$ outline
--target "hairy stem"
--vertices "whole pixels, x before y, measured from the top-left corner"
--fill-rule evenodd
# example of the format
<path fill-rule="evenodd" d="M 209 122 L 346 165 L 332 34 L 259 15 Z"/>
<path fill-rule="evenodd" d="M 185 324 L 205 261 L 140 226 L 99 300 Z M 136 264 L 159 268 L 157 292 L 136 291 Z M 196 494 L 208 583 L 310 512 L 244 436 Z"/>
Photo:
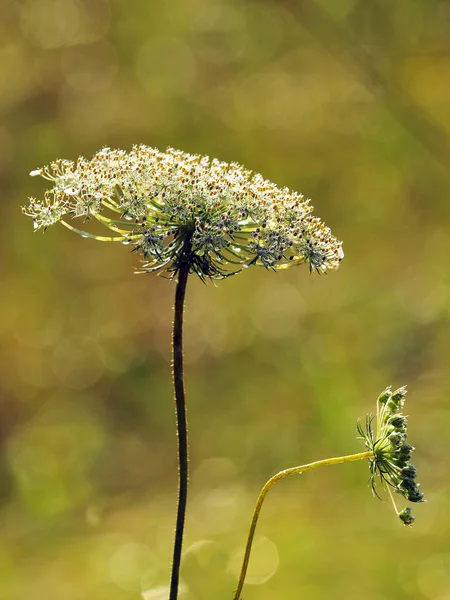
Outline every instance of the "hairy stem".
<path fill-rule="evenodd" d="M 330 458 L 300 466 L 289 468 L 278 473 L 266 482 L 259 495 L 255 506 L 248 536 L 243 562 L 236 592 L 233 600 L 239 600 L 246 576 L 253 540 L 258 519 L 265 497 L 272 486 L 280 480 L 292 474 L 299 474 L 318 467 L 344 463 L 373 457 L 373 451 L 366 452 L 340 457 Z"/>
<path fill-rule="evenodd" d="M 185 399 L 183 362 L 183 317 L 186 289 L 189 272 L 189 262 L 187 261 L 179 267 L 175 296 L 173 328 L 173 376 L 176 411 L 179 474 L 178 497 L 177 514 L 169 600 L 177 600 L 179 585 L 179 576 L 186 511 L 188 480 L 188 448 L 187 419 Z"/>

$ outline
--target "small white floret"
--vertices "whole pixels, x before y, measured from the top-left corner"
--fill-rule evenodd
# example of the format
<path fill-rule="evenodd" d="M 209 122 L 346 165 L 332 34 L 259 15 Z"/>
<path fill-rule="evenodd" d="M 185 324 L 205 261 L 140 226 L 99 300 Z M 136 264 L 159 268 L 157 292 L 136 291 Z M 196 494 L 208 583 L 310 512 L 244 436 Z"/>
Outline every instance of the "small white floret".
<path fill-rule="evenodd" d="M 66 195 L 76 195 L 79 191 L 77 188 L 73 187 L 69 187 L 63 190 Z"/>

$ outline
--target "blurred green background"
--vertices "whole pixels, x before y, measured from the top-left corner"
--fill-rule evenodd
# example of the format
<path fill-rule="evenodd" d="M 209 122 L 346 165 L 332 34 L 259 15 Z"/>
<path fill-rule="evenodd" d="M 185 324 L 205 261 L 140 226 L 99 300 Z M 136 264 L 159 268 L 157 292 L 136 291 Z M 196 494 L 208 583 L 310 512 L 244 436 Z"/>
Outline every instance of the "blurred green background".
<path fill-rule="evenodd" d="M 46 185 L 27 173 L 57 157 L 90 156 L 103 145 L 129 149 L 133 143 L 173 147 L 241 163 L 312 198 L 317 212 L 344 243 L 346 257 L 339 272 L 326 277 L 310 276 L 306 267 L 275 274 L 254 268 L 214 287 L 190 278 L 186 317 L 186 363 L 192 471 L 183 570 L 185 600 L 230 599 L 236 584 L 237 554 L 243 546 L 255 498 L 263 482 L 280 468 L 363 449 L 356 439 L 355 420 L 373 410 L 376 396 L 387 385 L 409 385 L 410 440 L 417 448 L 414 462 L 429 503 L 416 507 L 417 522 L 412 530 L 401 526 L 389 504 L 374 500 L 367 486 L 367 464 L 360 463 L 325 469 L 283 482 L 270 493 L 261 520 L 244 600 L 399 599 L 450 600 L 449 463 L 449 254 L 450 6 L 447 0 L 326 0 L 230 1 L 8 0 L 0 4 L 0 173 L 1 180 L 0 419 L 0 598 L 7 600 L 164 600 L 169 573 L 176 495 L 176 458 L 170 368 L 170 336 L 174 283 L 160 277 L 132 275 L 138 259 L 124 247 L 81 239 L 60 227 L 33 236 L 32 223 L 19 212 L 29 195 L 41 196 Z"/>

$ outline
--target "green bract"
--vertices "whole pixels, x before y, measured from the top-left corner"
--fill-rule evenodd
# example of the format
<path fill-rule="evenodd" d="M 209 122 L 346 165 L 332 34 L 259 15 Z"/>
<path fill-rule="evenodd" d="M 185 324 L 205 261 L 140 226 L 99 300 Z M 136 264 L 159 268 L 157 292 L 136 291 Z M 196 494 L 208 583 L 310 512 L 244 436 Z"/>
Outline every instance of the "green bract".
<path fill-rule="evenodd" d="M 367 416 L 365 431 L 358 422 L 358 431 L 365 442 L 366 447 L 374 453 L 373 458 L 369 459 L 370 465 L 372 489 L 376 495 L 375 483 L 377 479 L 388 487 L 389 493 L 393 490 L 403 496 L 409 501 L 414 503 L 423 501 L 424 494 L 419 490 L 419 485 L 416 481 L 417 471 L 410 461 L 414 447 L 407 443 L 407 417 L 400 413 L 405 403 L 406 387 L 402 387 L 393 392 L 390 386 L 379 395 L 377 402 L 376 429 L 372 428 L 374 417 Z M 411 525 L 415 519 L 408 507 L 399 512 L 396 508 L 398 515 L 405 525 Z M 392 500 L 396 505 L 391 493 Z"/>
<path fill-rule="evenodd" d="M 140 144 L 129 152 L 103 148 L 90 160 L 80 157 L 77 161 L 57 160 L 47 167 L 33 171 L 30 175 L 39 175 L 52 182 L 52 188 L 45 193 L 43 202 L 32 198 L 23 212 L 33 219 L 35 229 L 45 229 L 58 221 L 84 236 L 104 241 L 118 241 L 132 246 L 143 258 L 142 272 L 164 270 L 175 275 L 182 264 L 189 263 L 190 270 L 203 278 L 219 279 L 254 264 L 275 269 L 283 268 L 292 264 L 307 263 L 311 271 L 323 273 L 330 269 L 337 269 L 343 256 L 342 245 L 319 219 L 311 215 L 312 207 L 302 195 L 277 186 L 235 163 L 230 164 L 204 156 L 192 155 L 170 148 L 165 153 Z M 76 229 L 65 221 L 64 217 L 80 217 L 86 221 L 95 218 L 116 235 L 102 236 Z"/>

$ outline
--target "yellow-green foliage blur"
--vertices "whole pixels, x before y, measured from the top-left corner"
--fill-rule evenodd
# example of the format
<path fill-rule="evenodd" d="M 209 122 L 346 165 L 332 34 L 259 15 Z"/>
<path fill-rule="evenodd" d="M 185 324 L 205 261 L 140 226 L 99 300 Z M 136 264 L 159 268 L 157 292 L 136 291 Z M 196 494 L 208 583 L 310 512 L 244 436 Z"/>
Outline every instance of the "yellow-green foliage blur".
<path fill-rule="evenodd" d="M 390 506 L 373 498 L 368 487 L 368 466 L 364 462 L 332 467 L 284 481 L 269 494 L 259 525 L 244 600 L 319 600 L 333 598 L 376 600 L 442 600 L 450 598 L 449 453 L 450 152 L 450 8 L 446 0 L 221 0 L 118 1 L 111 0 L 8 0 L 0 4 L 0 175 L 1 179 L 0 410 L 0 594 L 1 600 L 163 600 L 169 575 L 176 499 L 176 441 L 170 370 L 170 337 L 174 283 L 158 276 L 132 274 L 139 260 L 126 246 L 84 240 L 60 226 L 33 235 L 32 222 L 19 212 L 30 194 L 41 198 L 46 183 L 27 174 L 55 158 L 89 157 L 103 145 L 128 149 L 135 143 L 177 148 L 240 163 L 312 198 L 316 212 L 344 242 L 345 258 L 339 272 L 320 277 L 301 267 L 276 274 L 256 267 L 214 286 L 192 278 L 188 287 L 186 319 L 186 381 L 189 408 L 191 481 L 182 576 L 185 600 L 230 600 L 254 502 L 262 483 L 281 468 L 364 449 L 356 437 L 355 420 L 374 409 L 376 396 L 387 385 L 408 385 L 409 432 L 420 483 L 429 503 L 417 506 L 414 528 L 403 527 Z"/>

